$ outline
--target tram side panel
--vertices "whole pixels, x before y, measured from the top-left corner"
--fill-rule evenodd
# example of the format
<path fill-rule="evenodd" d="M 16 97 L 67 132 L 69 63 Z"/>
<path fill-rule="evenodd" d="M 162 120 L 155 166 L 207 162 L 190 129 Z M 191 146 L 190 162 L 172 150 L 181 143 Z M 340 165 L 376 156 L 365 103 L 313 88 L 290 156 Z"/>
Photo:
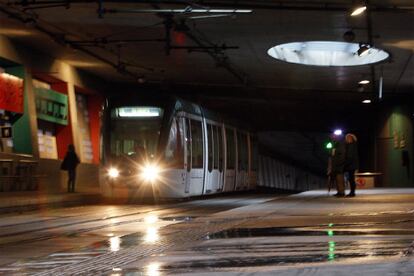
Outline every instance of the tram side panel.
<path fill-rule="evenodd" d="M 247 190 L 248 188 L 249 173 L 248 172 L 248 132 L 238 131 L 237 138 L 237 148 L 238 164 L 237 179 L 237 183 L 236 190 Z"/>
<path fill-rule="evenodd" d="M 227 192 L 234 191 L 236 178 L 236 170 L 237 166 L 236 161 L 236 146 L 235 129 L 231 127 L 225 127 L 224 129 L 225 133 L 224 138 L 225 136 L 225 148 L 226 156 L 225 161 L 226 159 L 225 166 L 225 175 L 224 192 Z"/>

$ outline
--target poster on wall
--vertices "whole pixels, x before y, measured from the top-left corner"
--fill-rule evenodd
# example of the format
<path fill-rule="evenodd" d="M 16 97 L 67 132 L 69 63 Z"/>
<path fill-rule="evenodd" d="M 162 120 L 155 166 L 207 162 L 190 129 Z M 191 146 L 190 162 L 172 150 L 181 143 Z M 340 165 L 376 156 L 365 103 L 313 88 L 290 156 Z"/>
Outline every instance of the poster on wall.
<path fill-rule="evenodd" d="M 87 97 L 83 95 L 79 94 L 76 96 L 76 100 L 78 112 L 78 121 L 79 131 L 81 138 L 81 145 L 80 154 L 82 162 L 88 163 L 92 163 L 93 158 L 93 154 L 89 122 L 90 122 L 88 109 L 87 106 Z"/>
<path fill-rule="evenodd" d="M 68 125 L 68 99 L 67 95 L 62 94 L 53 90 L 44 88 L 35 88 L 37 118 L 47 121 L 64 125 Z"/>
<path fill-rule="evenodd" d="M 24 113 L 24 106 L 23 79 L 14 76 L 6 73 L 0 73 L 0 109 L 1 109 L 17 113 Z"/>
<path fill-rule="evenodd" d="M 43 133 L 42 131 L 39 131 L 38 134 L 39 154 L 40 159 L 41 158 L 48 159 L 58 159 L 57 148 L 56 137 L 52 134 L 48 132 Z"/>

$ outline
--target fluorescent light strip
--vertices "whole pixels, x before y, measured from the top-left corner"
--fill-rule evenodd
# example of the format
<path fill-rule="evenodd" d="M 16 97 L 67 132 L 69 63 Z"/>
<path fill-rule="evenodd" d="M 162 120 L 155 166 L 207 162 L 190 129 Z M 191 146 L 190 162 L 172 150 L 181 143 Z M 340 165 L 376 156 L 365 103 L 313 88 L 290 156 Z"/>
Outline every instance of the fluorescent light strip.
<path fill-rule="evenodd" d="M 188 8 L 190 9 L 110 9 L 106 10 L 107 12 L 112 13 L 252 13 L 253 11 L 254 10 L 246 9 L 194 9 Z"/>

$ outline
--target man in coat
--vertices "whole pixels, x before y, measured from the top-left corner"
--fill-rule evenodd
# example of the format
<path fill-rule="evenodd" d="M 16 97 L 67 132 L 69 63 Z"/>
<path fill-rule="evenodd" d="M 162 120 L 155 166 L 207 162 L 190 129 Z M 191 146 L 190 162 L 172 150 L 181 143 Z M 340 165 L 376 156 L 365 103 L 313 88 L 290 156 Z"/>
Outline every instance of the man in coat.
<path fill-rule="evenodd" d="M 344 169 L 346 153 L 345 143 L 344 143 L 342 135 L 332 135 L 333 144 L 331 164 L 331 176 L 336 182 L 337 190 L 337 194 L 334 196 L 341 197 L 345 196 L 344 173 Z"/>

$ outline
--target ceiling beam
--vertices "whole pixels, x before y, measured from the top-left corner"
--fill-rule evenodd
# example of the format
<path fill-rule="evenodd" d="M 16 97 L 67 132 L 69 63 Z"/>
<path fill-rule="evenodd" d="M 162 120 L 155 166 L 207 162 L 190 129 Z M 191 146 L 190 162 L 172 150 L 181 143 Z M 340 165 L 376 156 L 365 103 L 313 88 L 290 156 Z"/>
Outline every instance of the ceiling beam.
<path fill-rule="evenodd" d="M 286 10 L 309 11 L 348 11 L 352 6 L 352 1 L 344 1 L 339 3 L 325 2 L 320 1 L 316 2 L 304 1 L 267 1 L 259 0 L 255 1 L 213 0 L 199 1 L 177 0 L 142 0 L 138 1 L 134 0 L 100 0 L 101 3 L 114 3 L 155 4 L 163 4 L 192 6 L 209 6 L 229 8 L 265 9 L 276 10 Z M 40 1 L 33 0 L 31 1 L 25 0 L 23 1 L 9 1 L 9 4 L 14 5 L 28 6 L 33 5 L 40 5 L 62 4 L 62 6 L 69 4 L 84 3 L 97 3 L 97 0 L 38 0 Z M 376 4 L 370 4 L 369 7 L 372 12 L 414 12 L 414 4 L 401 5 L 385 4 L 380 5 Z"/>

